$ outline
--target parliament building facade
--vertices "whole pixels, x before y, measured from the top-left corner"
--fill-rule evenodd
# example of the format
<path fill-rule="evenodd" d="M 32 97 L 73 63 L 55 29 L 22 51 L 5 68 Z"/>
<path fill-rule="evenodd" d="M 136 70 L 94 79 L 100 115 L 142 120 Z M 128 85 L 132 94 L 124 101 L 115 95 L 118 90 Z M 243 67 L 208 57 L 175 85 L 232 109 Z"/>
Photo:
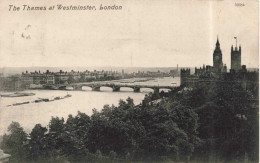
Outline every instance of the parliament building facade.
<path fill-rule="evenodd" d="M 258 91 L 258 71 L 250 72 L 246 69 L 246 65 L 241 65 L 241 46 L 237 47 L 237 44 L 235 48 L 234 48 L 232 44 L 231 49 L 231 68 L 229 72 L 228 73 L 226 64 L 223 64 L 222 57 L 222 52 L 220 46 L 219 39 L 217 38 L 216 46 L 214 51 L 213 54 L 213 66 L 207 65 L 199 68 L 195 67 L 195 73 L 191 75 L 191 70 L 188 68 L 182 68 L 180 73 L 181 81 L 181 86 L 192 87 L 198 85 L 208 85 L 217 83 L 234 82 L 239 83 L 245 90 L 249 88 L 252 89 L 257 89 Z"/>

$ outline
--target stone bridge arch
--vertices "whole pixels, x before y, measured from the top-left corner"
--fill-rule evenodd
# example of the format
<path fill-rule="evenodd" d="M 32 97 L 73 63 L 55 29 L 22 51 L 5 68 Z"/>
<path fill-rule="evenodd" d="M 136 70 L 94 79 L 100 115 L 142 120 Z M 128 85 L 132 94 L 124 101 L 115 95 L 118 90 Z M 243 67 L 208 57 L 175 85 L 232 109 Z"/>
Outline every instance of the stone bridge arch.
<path fill-rule="evenodd" d="M 59 86 L 58 89 L 61 90 L 66 90 L 67 86 L 65 85 L 61 85 L 63 86 Z"/>
<path fill-rule="evenodd" d="M 129 86 L 122 86 L 121 85 L 120 90 L 125 89 L 127 89 L 131 91 L 135 91 L 135 87 Z"/>
<path fill-rule="evenodd" d="M 92 86 L 88 85 L 82 85 L 81 88 L 82 91 L 85 91 L 92 90 Z M 84 90 L 84 88 L 85 88 L 85 89 Z M 86 90 L 86 88 L 87 88 L 87 89 Z"/>
<path fill-rule="evenodd" d="M 160 89 L 159 87 L 159 92 L 162 92 L 164 90 L 172 91 L 174 89 L 166 87 L 161 87 Z"/>
<path fill-rule="evenodd" d="M 155 88 L 151 87 L 139 87 L 139 92 L 141 92 L 145 90 L 154 91 L 155 91 Z M 137 87 L 137 89 L 138 89 L 138 88 Z"/>

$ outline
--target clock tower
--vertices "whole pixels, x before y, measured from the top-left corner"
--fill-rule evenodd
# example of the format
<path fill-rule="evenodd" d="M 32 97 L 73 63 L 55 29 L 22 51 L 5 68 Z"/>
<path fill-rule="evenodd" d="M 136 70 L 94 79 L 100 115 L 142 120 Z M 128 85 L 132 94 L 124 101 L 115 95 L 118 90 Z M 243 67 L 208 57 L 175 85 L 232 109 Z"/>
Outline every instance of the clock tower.
<path fill-rule="evenodd" d="M 223 66 L 222 57 L 222 53 L 220 47 L 219 41 L 217 37 L 217 40 L 216 45 L 213 55 L 213 64 L 214 72 L 217 73 L 221 73 Z"/>

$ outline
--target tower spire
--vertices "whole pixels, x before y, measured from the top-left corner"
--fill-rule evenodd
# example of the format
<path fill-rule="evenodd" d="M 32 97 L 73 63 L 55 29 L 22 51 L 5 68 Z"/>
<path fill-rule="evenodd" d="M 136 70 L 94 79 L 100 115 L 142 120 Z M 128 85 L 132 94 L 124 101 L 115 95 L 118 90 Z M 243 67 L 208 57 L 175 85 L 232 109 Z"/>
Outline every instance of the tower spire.
<path fill-rule="evenodd" d="M 220 45 L 218 37 L 218 34 L 217 36 L 216 49 L 220 49 Z"/>
<path fill-rule="evenodd" d="M 220 44 L 219 41 L 218 36 L 217 34 L 217 40 L 216 45 L 218 48 Z"/>

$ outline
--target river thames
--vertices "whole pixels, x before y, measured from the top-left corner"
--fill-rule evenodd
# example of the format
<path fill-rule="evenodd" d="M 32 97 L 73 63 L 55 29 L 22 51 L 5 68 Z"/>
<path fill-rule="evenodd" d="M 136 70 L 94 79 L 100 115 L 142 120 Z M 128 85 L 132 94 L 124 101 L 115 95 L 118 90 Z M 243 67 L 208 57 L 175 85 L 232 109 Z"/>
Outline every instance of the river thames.
<path fill-rule="evenodd" d="M 62 117 L 66 120 L 69 114 L 76 115 L 78 111 L 91 115 L 94 108 L 100 111 L 104 105 L 113 105 L 118 106 L 119 99 L 125 100 L 129 97 L 131 97 L 136 105 L 140 104 L 146 94 L 153 91 L 152 89 L 144 88 L 141 89 L 141 92 L 136 93 L 130 88 L 126 88 L 124 87 L 120 89 L 120 92 L 113 92 L 112 88 L 102 87 L 100 91 L 91 91 L 91 89 L 84 86 L 82 91 L 56 90 L 27 90 L 23 92 L 34 93 L 34 96 L 12 97 L 0 97 L 0 135 L 7 132 L 8 127 L 12 121 L 19 122 L 26 132 L 29 133 L 34 126 L 39 123 L 43 126 L 47 126 L 52 116 L 55 117 Z M 174 86 L 179 86 L 180 82 L 180 77 L 171 78 L 173 77 L 166 77 L 164 78 L 154 78 L 156 79 L 140 82 L 136 82 L 133 84 L 142 85 L 153 85 Z M 72 95 L 71 97 L 59 100 L 47 102 L 34 103 L 34 101 L 40 98 L 46 98 L 50 99 L 59 96 L 63 97 L 68 94 Z M 124 84 L 131 84 L 134 79 L 130 79 L 128 80 L 123 80 Z M 18 103 L 22 103 L 25 102 L 30 102 L 27 104 L 13 106 L 13 104 Z M 116 82 L 123 82 L 121 80 Z M 4 92 L 0 92 L 2 94 Z"/>

